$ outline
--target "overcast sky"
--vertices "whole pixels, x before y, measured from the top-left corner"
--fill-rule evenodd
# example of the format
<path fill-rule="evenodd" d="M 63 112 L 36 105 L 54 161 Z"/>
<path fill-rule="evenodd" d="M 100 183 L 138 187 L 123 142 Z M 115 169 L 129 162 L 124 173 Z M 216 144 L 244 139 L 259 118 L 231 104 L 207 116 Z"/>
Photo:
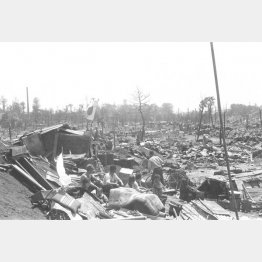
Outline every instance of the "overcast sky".
<path fill-rule="evenodd" d="M 66 104 L 73 104 L 76 108 L 80 104 L 85 104 L 91 97 L 100 98 L 100 103 L 122 103 L 125 98 L 130 103 L 132 103 L 132 96 L 137 86 L 150 95 L 150 102 L 160 105 L 165 102 L 173 103 L 174 111 L 198 108 L 199 101 L 206 96 L 216 96 L 211 54 L 210 43 L 105 43 L 37 43 L 0 43 L 0 94 L 6 97 L 10 103 L 15 97 L 20 101 L 26 101 L 26 86 L 28 86 L 31 106 L 33 97 L 39 97 L 41 108 L 64 108 Z M 232 103 L 257 104 L 262 106 L 262 43 L 214 43 L 222 106 L 228 106 Z"/>

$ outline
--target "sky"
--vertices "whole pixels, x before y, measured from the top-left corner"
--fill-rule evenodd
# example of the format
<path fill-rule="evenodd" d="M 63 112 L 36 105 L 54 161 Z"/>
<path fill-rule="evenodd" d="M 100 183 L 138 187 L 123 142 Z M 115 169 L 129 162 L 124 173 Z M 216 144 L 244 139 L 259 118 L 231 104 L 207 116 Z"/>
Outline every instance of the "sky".
<path fill-rule="evenodd" d="M 61 42 L 57 43 L 51 42 L 43 42 L 17 43 L 0 43 L 0 96 L 6 97 L 9 103 L 13 100 L 26 101 L 26 87 L 29 87 L 29 102 L 31 111 L 33 98 L 39 97 L 41 109 L 63 109 L 68 104 L 73 104 L 77 109 L 79 104 L 87 104 L 91 98 L 99 98 L 99 104 L 108 103 L 122 104 L 125 99 L 129 104 L 134 102 L 133 95 L 137 87 L 150 96 L 149 102 L 160 105 L 165 102 L 172 103 L 175 112 L 191 110 L 198 108 L 200 100 L 207 96 L 212 96 L 216 98 L 215 85 L 210 45 L 208 42 L 171 42 L 167 43 L 155 42 L 116 42 L 103 42 L 99 43 L 91 42 Z M 226 43 L 214 43 L 215 54 L 222 107 L 229 107 L 233 103 L 253 104 L 262 105 L 262 43 L 252 43 L 244 42 Z"/>

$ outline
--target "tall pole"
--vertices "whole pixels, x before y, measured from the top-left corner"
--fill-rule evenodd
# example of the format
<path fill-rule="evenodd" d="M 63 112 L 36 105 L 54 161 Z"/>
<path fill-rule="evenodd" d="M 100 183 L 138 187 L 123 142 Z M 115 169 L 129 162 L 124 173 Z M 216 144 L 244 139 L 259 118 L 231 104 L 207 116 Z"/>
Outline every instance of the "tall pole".
<path fill-rule="evenodd" d="M 232 180 L 230 172 L 229 162 L 227 150 L 227 147 L 225 139 L 225 132 L 224 132 L 222 116 L 221 107 L 220 97 L 219 90 L 217 74 L 215 58 L 214 50 L 212 41 L 210 42 L 212 58 L 214 73 L 216 88 L 217 98 L 217 102 L 218 106 L 220 123 L 222 135 L 224 151 L 225 151 L 225 157 L 227 166 L 227 170 L 229 179 L 230 186 L 233 202 L 235 211 L 236 219 L 239 220 L 239 218 L 237 208 L 236 201 L 234 193 Z"/>
<path fill-rule="evenodd" d="M 28 124 L 29 126 L 30 121 L 29 108 L 29 100 L 28 87 L 26 87 L 27 99 L 27 110 Z"/>

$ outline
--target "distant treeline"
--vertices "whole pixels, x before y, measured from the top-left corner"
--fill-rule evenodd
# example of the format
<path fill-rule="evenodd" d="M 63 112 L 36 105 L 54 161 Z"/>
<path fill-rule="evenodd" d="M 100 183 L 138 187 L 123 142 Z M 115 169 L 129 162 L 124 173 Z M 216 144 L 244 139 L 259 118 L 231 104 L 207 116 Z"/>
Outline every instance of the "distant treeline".
<path fill-rule="evenodd" d="M 0 100 L 0 124 L 2 128 L 25 129 L 29 127 L 38 128 L 66 122 L 75 126 L 85 128 L 86 124 L 86 110 L 88 105 L 84 105 L 82 104 L 75 106 L 71 104 L 66 105 L 63 110 L 43 109 L 41 107 L 39 98 L 34 98 L 33 103 L 28 116 L 27 112 L 26 103 L 15 100 L 10 103 L 2 96 Z M 106 104 L 98 105 L 94 120 L 98 125 L 117 126 L 124 126 L 129 124 L 140 123 L 141 119 L 137 106 L 135 104 L 127 104 L 125 101 L 122 105 Z M 175 113 L 172 103 L 164 103 L 160 106 L 148 103 L 143 108 L 143 112 L 146 123 L 165 121 L 179 123 L 185 123 L 198 124 L 200 113 L 200 108 L 193 110 L 189 110 L 186 112 L 179 112 L 178 108 Z M 239 120 L 242 119 L 247 119 L 251 120 L 252 118 L 259 119 L 259 107 L 255 105 L 232 104 L 229 109 L 226 110 L 227 119 Z M 202 122 L 206 124 L 210 124 L 212 119 L 213 124 L 218 123 L 218 113 L 213 103 L 212 105 L 203 110 L 203 117 Z"/>

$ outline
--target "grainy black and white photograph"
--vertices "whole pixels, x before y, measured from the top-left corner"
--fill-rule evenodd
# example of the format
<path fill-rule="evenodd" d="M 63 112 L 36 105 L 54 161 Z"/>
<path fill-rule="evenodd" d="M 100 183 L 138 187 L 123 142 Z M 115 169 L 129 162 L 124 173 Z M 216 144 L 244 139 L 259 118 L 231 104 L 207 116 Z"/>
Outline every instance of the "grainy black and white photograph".
<path fill-rule="evenodd" d="M 262 43 L 219 42 L 37 42 L 0 42 L 0 88 L 0 220 L 170 220 L 174 222 L 186 220 L 262 220 L 262 111 L 261 93 Z"/>

